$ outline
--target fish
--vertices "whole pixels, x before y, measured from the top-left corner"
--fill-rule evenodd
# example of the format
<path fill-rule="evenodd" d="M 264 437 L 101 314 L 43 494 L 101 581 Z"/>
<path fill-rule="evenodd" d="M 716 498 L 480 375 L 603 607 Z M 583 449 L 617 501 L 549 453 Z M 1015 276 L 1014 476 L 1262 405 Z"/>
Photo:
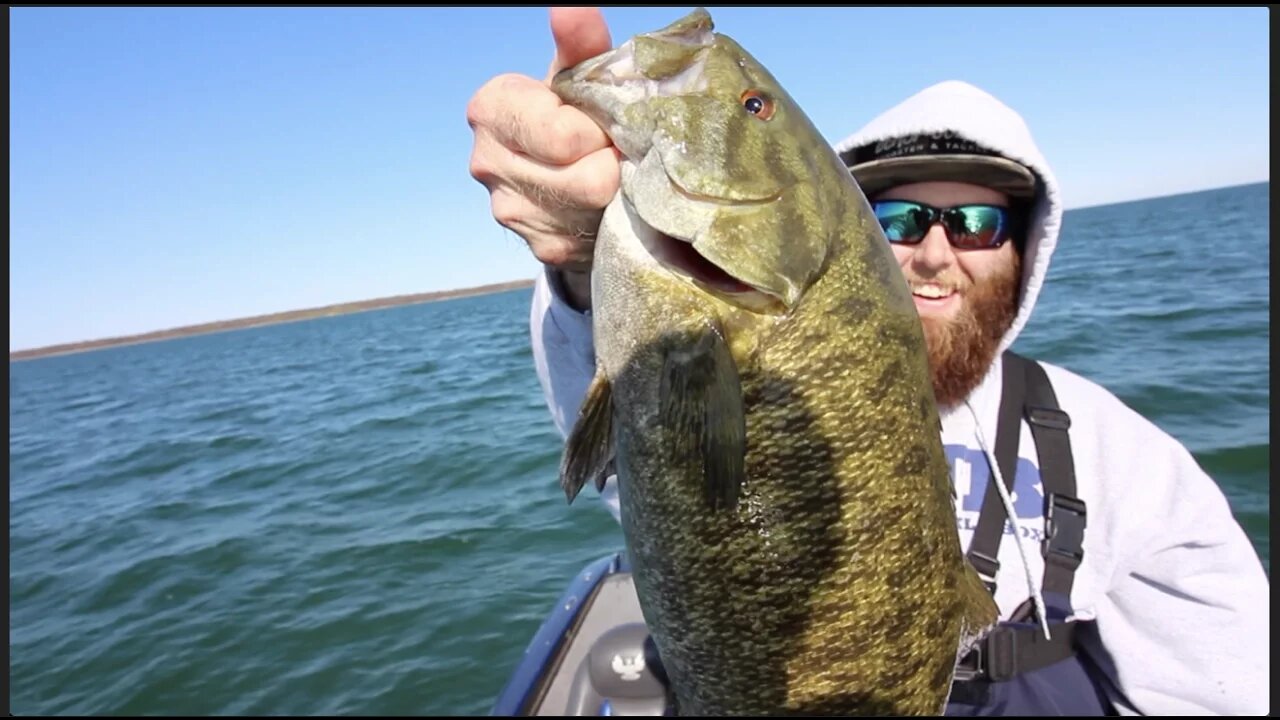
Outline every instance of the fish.
<path fill-rule="evenodd" d="M 615 474 L 624 543 L 642 613 L 668 681 L 671 705 L 679 715 L 942 715 L 958 661 L 999 620 L 995 601 L 962 553 L 922 328 L 903 275 L 861 188 L 803 110 L 766 68 L 732 38 L 717 31 L 708 10 L 698 8 L 663 28 L 645 33 L 554 75 L 550 86 L 564 103 L 582 110 L 606 132 L 621 154 L 620 189 L 604 211 L 595 239 L 591 287 L 595 372 L 563 448 L 558 481 L 570 505 L 588 483 L 599 489 Z"/>

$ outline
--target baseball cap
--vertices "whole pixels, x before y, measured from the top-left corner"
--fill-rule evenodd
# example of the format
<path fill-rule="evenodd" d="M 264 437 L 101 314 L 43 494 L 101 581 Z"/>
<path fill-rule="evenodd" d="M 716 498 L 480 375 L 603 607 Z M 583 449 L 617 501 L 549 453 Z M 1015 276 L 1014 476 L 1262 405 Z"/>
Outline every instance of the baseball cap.
<path fill-rule="evenodd" d="M 871 196 L 896 185 L 929 181 L 951 181 L 966 182 L 990 187 L 1016 198 L 1026 199 L 1034 197 L 1037 187 L 1037 177 L 1026 167 L 953 132 L 946 131 L 938 133 L 920 133 L 884 139 L 845 151 L 840 155 L 867 196 Z"/>

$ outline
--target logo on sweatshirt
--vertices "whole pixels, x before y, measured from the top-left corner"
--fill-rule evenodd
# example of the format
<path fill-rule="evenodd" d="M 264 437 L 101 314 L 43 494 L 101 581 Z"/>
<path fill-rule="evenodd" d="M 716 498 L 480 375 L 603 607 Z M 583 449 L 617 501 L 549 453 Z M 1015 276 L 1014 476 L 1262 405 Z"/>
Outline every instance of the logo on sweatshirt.
<path fill-rule="evenodd" d="M 957 498 L 958 523 L 961 529 L 972 531 L 976 528 L 978 516 L 991 480 L 991 470 L 985 453 L 979 448 L 949 444 L 944 447 L 950 466 Z M 1016 476 L 1013 490 L 1009 493 L 1020 534 L 1025 538 L 1037 541 L 1043 539 L 1043 514 L 1044 492 L 1041 476 L 1038 466 L 1028 458 L 1019 456 L 1017 463 Z M 1005 534 L 1012 534 L 1013 529 L 1006 520 Z"/>

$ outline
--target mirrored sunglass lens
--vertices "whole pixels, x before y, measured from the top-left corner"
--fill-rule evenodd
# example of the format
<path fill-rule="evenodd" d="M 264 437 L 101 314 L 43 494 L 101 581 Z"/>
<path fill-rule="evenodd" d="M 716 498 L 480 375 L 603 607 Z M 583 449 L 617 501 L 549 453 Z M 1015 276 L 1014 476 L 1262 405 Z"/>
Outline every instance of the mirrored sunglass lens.
<path fill-rule="evenodd" d="M 952 232 L 953 242 L 961 247 L 970 248 L 990 247 L 1003 239 L 1006 224 L 1004 211 L 1000 208 L 984 206 L 968 206 L 953 211 L 948 219 L 948 225 Z"/>
<path fill-rule="evenodd" d="M 925 220 L 925 214 L 919 206 L 912 203 L 896 201 L 878 202 L 874 207 L 878 219 L 889 242 L 915 242 L 923 235 L 922 224 Z"/>

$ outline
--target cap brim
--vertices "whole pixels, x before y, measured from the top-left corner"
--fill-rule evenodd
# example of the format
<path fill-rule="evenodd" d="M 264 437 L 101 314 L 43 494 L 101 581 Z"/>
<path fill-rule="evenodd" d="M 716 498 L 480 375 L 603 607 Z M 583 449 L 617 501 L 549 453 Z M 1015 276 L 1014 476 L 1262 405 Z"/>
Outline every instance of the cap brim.
<path fill-rule="evenodd" d="M 863 164 L 850 169 L 865 194 L 870 197 L 897 185 L 931 181 L 945 181 L 964 182 L 988 187 L 1018 198 L 1033 198 L 1036 191 L 1036 178 L 1026 167 L 1003 158 L 969 155 L 931 155 L 884 159 Z"/>

